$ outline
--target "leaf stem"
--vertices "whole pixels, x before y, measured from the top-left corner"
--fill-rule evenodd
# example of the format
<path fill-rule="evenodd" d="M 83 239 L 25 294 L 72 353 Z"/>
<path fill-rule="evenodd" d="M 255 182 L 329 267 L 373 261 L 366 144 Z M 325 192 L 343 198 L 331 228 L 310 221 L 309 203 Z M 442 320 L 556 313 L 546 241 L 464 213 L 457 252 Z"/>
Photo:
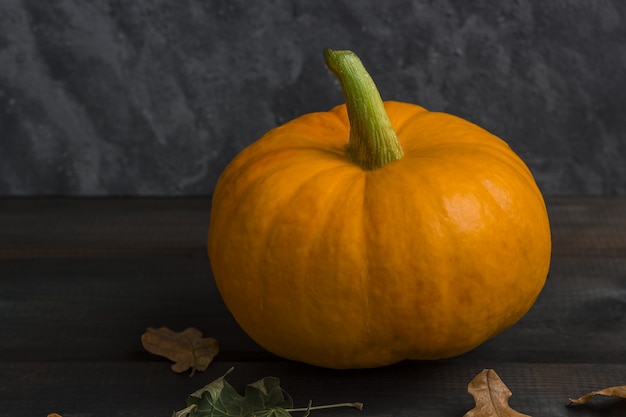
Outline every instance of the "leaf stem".
<path fill-rule="evenodd" d="M 197 408 L 197 404 L 192 404 L 187 407 L 186 408 L 173 413 L 172 417 L 182 417 L 189 416 L 189 414 Z"/>
<path fill-rule="evenodd" d="M 359 402 L 354 402 L 350 403 L 346 402 L 347 403 L 340 403 L 327 405 L 315 406 L 311 406 L 299 408 L 293 408 L 284 410 L 290 412 L 302 412 L 306 411 L 326 409 L 346 407 L 355 408 L 359 410 L 363 410 L 363 403 Z"/>

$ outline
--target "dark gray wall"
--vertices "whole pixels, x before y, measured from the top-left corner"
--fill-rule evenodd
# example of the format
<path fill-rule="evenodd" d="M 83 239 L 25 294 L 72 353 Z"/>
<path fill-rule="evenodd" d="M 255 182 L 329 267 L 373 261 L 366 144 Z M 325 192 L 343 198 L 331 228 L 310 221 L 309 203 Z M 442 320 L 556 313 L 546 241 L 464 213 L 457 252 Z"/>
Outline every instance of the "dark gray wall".
<path fill-rule="evenodd" d="M 479 124 L 506 140 L 526 160 L 545 194 L 626 194 L 626 0 L 514 0 L 370 1 L 120 0 L 1 0 L 0 5 L 0 195 L 209 195 L 221 171 L 237 152 L 271 128 L 303 113 L 328 109 L 343 100 L 337 84 L 323 63 L 322 49 L 352 49 L 358 53 L 377 82 L 383 98 L 415 102 L 433 110 L 451 112 Z"/>

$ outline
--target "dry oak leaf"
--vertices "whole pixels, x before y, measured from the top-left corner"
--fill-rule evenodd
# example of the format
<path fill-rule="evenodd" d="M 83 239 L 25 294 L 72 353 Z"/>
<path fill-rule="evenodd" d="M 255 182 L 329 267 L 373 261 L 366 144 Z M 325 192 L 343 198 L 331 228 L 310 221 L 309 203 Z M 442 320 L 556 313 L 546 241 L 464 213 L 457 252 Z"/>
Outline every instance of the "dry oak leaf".
<path fill-rule="evenodd" d="M 219 351 L 219 346 L 217 340 L 213 338 L 203 338 L 202 332 L 192 327 L 186 329 L 181 332 L 176 332 L 166 327 L 155 328 L 149 327 L 145 333 L 141 336 L 142 345 L 148 352 L 165 357 L 175 362 L 171 367 L 172 371 L 179 373 L 184 372 L 191 368 L 191 377 L 196 371 L 205 371 Z"/>
<path fill-rule="evenodd" d="M 591 400 L 594 396 L 599 395 L 615 397 L 619 398 L 626 399 L 626 385 L 622 386 L 615 386 L 606 388 L 588 393 L 576 399 L 569 398 L 570 404 L 585 404 Z"/>
<path fill-rule="evenodd" d="M 476 407 L 465 414 L 464 417 L 529 417 L 531 416 L 517 412 L 508 405 L 508 401 L 512 394 L 494 370 L 490 369 L 485 369 L 474 378 L 468 385 L 468 392 L 475 398 Z"/>

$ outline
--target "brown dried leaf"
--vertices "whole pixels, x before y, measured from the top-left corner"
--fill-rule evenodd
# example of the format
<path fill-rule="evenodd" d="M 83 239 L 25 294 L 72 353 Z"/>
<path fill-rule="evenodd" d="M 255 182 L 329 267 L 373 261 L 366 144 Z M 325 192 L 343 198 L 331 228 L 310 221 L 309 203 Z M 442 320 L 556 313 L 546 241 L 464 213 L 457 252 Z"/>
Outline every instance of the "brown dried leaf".
<path fill-rule="evenodd" d="M 580 397 L 575 399 L 570 398 L 569 400 L 571 404 L 585 404 L 590 401 L 593 397 L 597 395 L 601 395 L 615 397 L 619 398 L 626 399 L 626 385 L 622 386 L 614 386 L 591 392 Z"/>
<path fill-rule="evenodd" d="M 171 367 L 174 372 L 179 373 L 192 369 L 191 376 L 196 370 L 205 371 L 219 351 L 218 341 L 213 338 L 203 338 L 200 331 L 192 327 L 188 328 L 181 332 L 175 332 L 166 327 L 161 327 L 157 329 L 150 327 L 141 337 L 142 345 L 148 352 L 165 357 L 175 362 Z"/>
<path fill-rule="evenodd" d="M 508 405 L 508 401 L 512 394 L 508 388 L 502 381 L 495 371 L 491 369 L 485 369 L 474 378 L 468 385 L 468 391 L 474 398 L 476 403 L 476 407 L 465 414 L 464 417 L 528 417 L 530 416 L 517 412 Z"/>

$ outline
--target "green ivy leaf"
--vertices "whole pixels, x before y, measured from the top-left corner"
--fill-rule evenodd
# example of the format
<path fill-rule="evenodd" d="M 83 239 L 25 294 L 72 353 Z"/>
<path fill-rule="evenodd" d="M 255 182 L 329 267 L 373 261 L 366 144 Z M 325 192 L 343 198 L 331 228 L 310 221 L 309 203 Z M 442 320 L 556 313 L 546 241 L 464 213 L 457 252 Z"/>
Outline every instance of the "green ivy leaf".
<path fill-rule="evenodd" d="M 293 408 L 293 403 L 292 399 L 280 386 L 280 380 L 275 377 L 267 377 L 248 385 L 245 390 L 245 394 L 243 407 L 244 411 L 244 415 L 256 415 L 260 417 L 259 410 L 284 409 L 288 409 Z"/>
<path fill-rule="evenodd" d="M 245 395 L 241 395 L 226 381 L 225 377 L 232 372 L 234 368 L 230 368 L 225 374 L 189 396 L 186 401 L 187 407 L 174 413 L 172 417 L 291 417 L 291 412 L 298 411 L 306 412 L 303 417 L 308 416 L 311 410 L 316 409 L 342 407 L 350 407 L 362 409 L 362 403 L 345 403 L 326 406 L 311 407 L 311 403 L 305 408 L 293 408 L 292 398 L 281 388 L 279 379 L 275 377 L 266 377 L 246 386 Z"/>

